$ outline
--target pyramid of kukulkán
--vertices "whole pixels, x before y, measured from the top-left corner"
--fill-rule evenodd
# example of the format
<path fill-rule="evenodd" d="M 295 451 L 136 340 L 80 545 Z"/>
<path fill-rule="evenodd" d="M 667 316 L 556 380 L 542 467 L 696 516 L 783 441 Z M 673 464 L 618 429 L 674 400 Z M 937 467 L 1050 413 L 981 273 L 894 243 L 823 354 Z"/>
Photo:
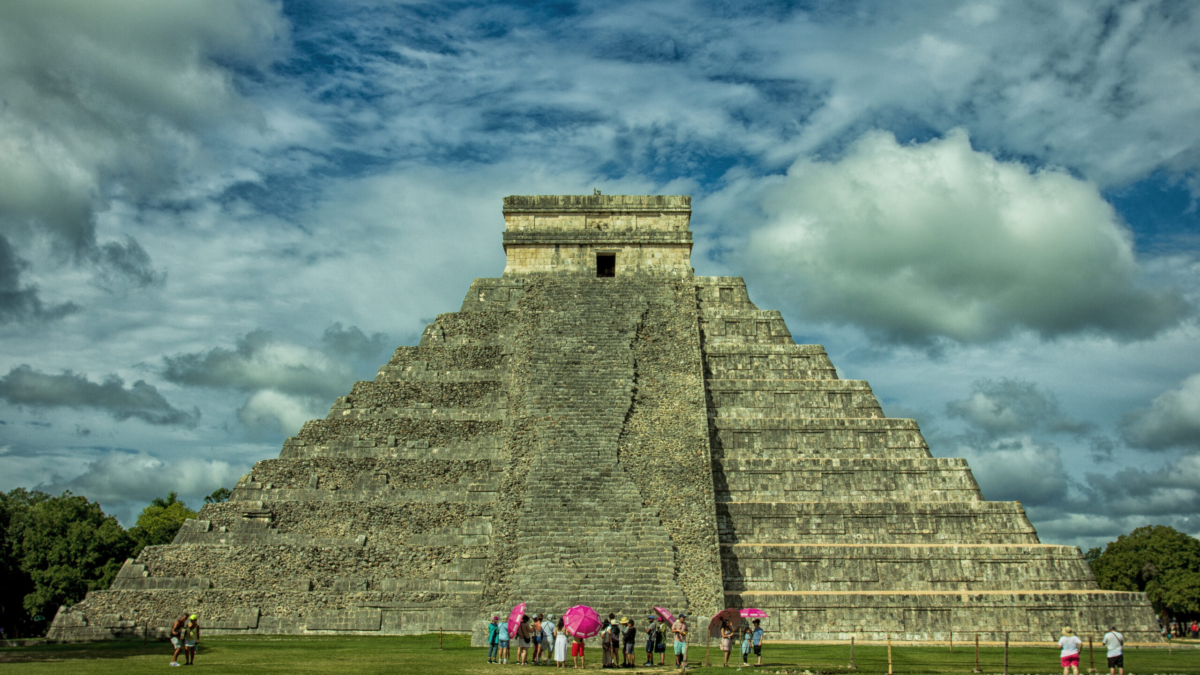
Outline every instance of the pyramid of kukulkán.
<path fill-rule="evenodd" d="M 149 547 L 125 564 L 112 587 L 58 612 L 50 637 L 76 639 L 163 633 L 181 611 L 199 613 L 207 634 L 474 632 L 477 641 L 486 618 L 524 600 L 532 611 L 559 613 L 577 603 L 638 618 L 655 605 L 688 612 L 702 625 L 723 606 L 765 608 L 768 639 L 951 639 L 1055 639 L 1064 625 L 1098 634 L 1114 623 L 1132 640 L 1156 640 L 1156 619 L 1144 594 L 1100 591 L 1077 547 L 1042 544 L 1019 503 L 985 501 L 964 459 L 933 458 L 914 420 L 886 418 L 866 381 L 840 379 L 822 346 L 795 344 L 779 312 L 757 308 L 741 278 L 693 276 L 689 196 L 508 196 L 504 201 L 506 267 L 501 277 L 474 280 L 459 312 L 443 314 L 427 326 L 418 346 L 401 346 L 372 382 L 361 382 L 285 443 L 279 458 L 260 461 L 238 483 L 229 502 L 204 506 L 168 546 Z"/>

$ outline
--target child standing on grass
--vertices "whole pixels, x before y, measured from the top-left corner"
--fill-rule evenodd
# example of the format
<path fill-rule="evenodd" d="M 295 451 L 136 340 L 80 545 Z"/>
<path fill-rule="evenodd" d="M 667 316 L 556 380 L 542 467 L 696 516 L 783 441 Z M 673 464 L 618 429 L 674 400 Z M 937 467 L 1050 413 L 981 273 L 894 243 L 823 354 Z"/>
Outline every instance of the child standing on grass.
<path fill-rule="evenodd" d="M 757 658 L 757 666 L 762 666 L 762 654 L 761 656 L 762 640 L 764 631 L 761 627 L 759 619 L 753 619 L 753 631 L 751 639 L 752 648 Z"/>
<path fill-rule="evenodd" d="M 577 636 L 572 636 L 571 652 L 574 662 L 575 669 L 586 667 L 584 654 L 585 648 L 584 638 Z"/>
<path fill-rule="evenodd" d="M 751 631 L 749 627 L 746 627 L 743 631 L 743 636 L 741 646 L 742 666 L 749 666 L 748 660 L 751 649 Z"/>

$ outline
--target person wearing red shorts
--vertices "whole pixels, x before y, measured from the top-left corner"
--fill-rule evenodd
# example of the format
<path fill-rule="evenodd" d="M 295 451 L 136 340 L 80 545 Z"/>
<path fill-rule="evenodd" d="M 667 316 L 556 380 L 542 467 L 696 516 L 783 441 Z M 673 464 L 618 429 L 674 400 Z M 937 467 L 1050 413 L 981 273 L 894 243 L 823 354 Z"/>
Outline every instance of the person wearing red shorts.
<path fill-rule="evenodd" d="M 1061 650 L 1060 658 L 1061 664 L 1064 670 L 1064 675 L 1079 674 L 1079 670 L 1080 650 L 1082 642 L 1074 633 L 1073 629 L 1066 626 L 1063 630 L 1063 636 L 1058 640 L 1058 644 Z"/>
<path fill-rule="evenodd" d="M 585 647 L 584 638 L 577 636 L 572 636 L 571 653 L 574 663 L 574 668 L 586 668 L 584 653 Z"/>

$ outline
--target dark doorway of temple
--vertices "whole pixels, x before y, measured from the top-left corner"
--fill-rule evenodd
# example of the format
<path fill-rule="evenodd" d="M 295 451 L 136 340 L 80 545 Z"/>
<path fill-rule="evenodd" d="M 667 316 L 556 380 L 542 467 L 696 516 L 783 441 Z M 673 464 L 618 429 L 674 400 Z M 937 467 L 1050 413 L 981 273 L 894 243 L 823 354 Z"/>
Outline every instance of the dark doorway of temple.
<path fill-rule="evenodd" d="M 615 254 L 597 254 L 597 277 L 615 277 Z"/>

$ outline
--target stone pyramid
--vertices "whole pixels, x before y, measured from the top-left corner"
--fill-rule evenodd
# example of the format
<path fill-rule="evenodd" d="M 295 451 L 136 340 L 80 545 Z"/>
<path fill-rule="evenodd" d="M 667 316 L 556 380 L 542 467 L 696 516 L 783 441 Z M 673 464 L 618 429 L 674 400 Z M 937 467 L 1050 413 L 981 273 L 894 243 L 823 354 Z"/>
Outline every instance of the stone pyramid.
<path fill-rule="evenodd" d="M 1066 624 L 1091 632 L 1116 622 L 1132 640 L 1156 639 L 1155 616 L 1143 594 L 1100 591 L 1077 547 L 1042 545 L 1019 503 L 985 501 L 964 460 L 933 458 L 914 420 L 886 418 L 866 382 L 840 379 L 821 345 L 795 345 L 779 312 L 757 309 L 740 277 L 694 277 L 691 266 L 690 197 L 597 196 L 514 196 L 504 199 L 506 267 L 502 278 L 475 279 L 459 312 L 439 315 L 415 347 L 400 347 L 372 382 L 357 382 L 324 419 L 309 421 L 275 459 L 261 461 L 237 484 L 228 503 L 206 505 L 169 546 L 150 547 L 125 564 L 113 586 L 57 613 L 50 637 L 77 639 L 163 633 L 180 611 L 198 611 L 209 634 L 474 632 L 477 639 L 485 618 L 525 600 L 532 611 L 559 613 L 577 603 L 635 617 L 661 605 L 704 619 L 724 606 L 767 609 L 769 639 L 945 639 L 979 633 L 983 639 L 1049 640 Z"/>

